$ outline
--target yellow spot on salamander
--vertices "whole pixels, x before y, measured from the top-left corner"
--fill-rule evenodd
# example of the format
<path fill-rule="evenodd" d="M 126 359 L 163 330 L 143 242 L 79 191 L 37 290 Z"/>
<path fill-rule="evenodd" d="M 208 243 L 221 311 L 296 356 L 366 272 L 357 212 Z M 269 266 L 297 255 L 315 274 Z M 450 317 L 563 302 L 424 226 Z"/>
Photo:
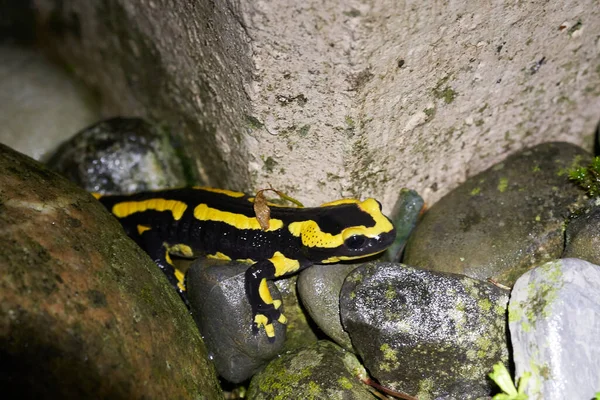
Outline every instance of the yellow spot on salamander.
<path fill-rule="evenodd" d="M 142 225 L 137 225 L 137 230 L 139 235 L 141 235 L 146 231 L 150 230 L 151 228 L 150 226 Z"/>
<path fill-rule="evenodd" d="M 230 261 L 233 259 L 232 258 L 221 252 L 215 252 L 217 253 L 205 255 L 207 258 L 212 259 L 216 259 L 221 260 Z M 256 260 L 251 259 L 247 258 L 248 259 L 235 259 L 236 262 L 240 262 L 248 264 L 252 264 L 256 263 Z"/>
<path fill-rule="evenodd" d="M 200 204 L 194 208 L 194 217 L 199 220 L 204 221 L 216 221 L 225 223 L 239 229 L 243 229 L 262 230 L 262 229 L 258 221 L 255 217 L 248 217 L 244 215 L 225 211 L 210 207 L 205 204 Z M 266 231 L 273 231 L 283 227 L 283 221 L 279 219 L 269 219 L 269 227 Z"/>
<path fill-rule="evenodd" d="M 92 192 L 91 194 L 94 198 L 99 199 L 103 196 L 101 193 Z"/>
<path fill-rule="evenodd" d="M 177 255 L 190 258 L 194 256 L 194 253 L 190 246 L 181 243 L 177 244 L 176 244 L 169 247 L 169 252 Z"/>
<path fill-rule="evenodd" d="M 228 261 L 232 259 L 228 256 L 220 252 L 216 252 L 218 253 L 207 255 L 207 258 L 223 260 L 227 260 Z"/>
<path fill-rule="evenodd" d="M 245 196 L 245 193 L 241 192 L 239 192 L 223 189 L 214 188 L 208 187 L 196 186 L 192 189 L 196 189 L 215 193 L 224 194 L 231 197 L 237 198 Z"/>
<path fill-rule="evenodd" d="M 356 259 L 366 257 L 366 256 L 333 256 L 321 261 L 320 262 L 320 263 L 325 264 L 332 263 L 336 263 L 341 261 L 356 260 Z M 379 251 L 381 252 L 369 253 L 367 256 L 370 256 L 381 253 L 383 251 Z"/>
<path fill-rule="evenodd" d="M 254 321 L 258 328 L 263 327 L 264 327 L 266 335 L 271 338 L 276 336 L 275 335 L 273 324 L 269 323 L 268 324 L 268 319 L 265 315 L 261 314 L 257 314 L 255 317 Z"/>
<path fill-rule="evenodd" d="M 273 303 L 273 299 L 268 288 L 267 281 L 267 280 L 263 278 L 260 283 L 259 286 L 259 295 L 262 301 L 267 304 L 271 304 Z"/>
<path fill-rule="evenodd" d="M 185 288 L 184 282 L 185 276 L 183 272 L 178 269 L 175 269 L 175 277 L 176 277 L 178 282 L 177 285 L 180 290 L 185 291 L 186 291 L 186 286 Z"/>
<path fill-rule="evenodd" d="M 289 273 L 297 271 L 300 267 L 299 261 L 294 259 L 287 258 L 285 255 L 278 251 L 277 250 L 269 260 L 274 264 L 275 270 L 275 277 L 279 277 Z"/>
<path fill-rule="evenodd" d="M 127 201 L 115 204 L 112 209 L 112 213 L 119 218 L 123 218 L 136 213 L 151 210 L 162 212 L 163 211 L 171 211 L 174 219 L 177 220 L 181 219 L 188 205 L 179 201 L 160 198 L 151 199 L 140 201 Z"/>
<path fill-rule="evenodd" d="M 165 249 L 165 259 L 168 264 L 172 266 L 174 265 L 169 253 L 168 249 Z"/>
<path fill-rule="evenodd" d="M 355 199 L 339 199 L 341 200 L 337 200 L 329 202 L 323 204 L 322 203 L 320 207 L 324 207 L 335 206 L 345 204 L 359 204 L 360 202 L 359 200 Z"/>
<path fill-rule="evenodd" d="M 291 223 L 288 225 L 288 229 L 293 236 L 299 237 L 302 235 L 303 227 L 307 221 L 298 221 L 296 222 Z"/>

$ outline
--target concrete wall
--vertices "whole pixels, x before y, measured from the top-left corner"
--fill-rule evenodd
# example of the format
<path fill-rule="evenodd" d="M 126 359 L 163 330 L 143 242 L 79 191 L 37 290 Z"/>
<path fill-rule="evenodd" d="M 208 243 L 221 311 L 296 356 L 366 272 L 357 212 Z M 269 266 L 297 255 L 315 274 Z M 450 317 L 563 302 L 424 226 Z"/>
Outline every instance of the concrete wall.
<path fill-rule="evenodd" d="M 35 0 L 41 44 L 103 95 L 106 115 L 143 115 L 167 123 L 178 132 L 185 153 L 195 160 L 194 170 L 209 184 L 253 191 L 269 183 L 312 206 L 341 196 L 377 196 L 389 211 L 401 186 L 415 189 L 431 204 L 467 177 L 478 172 L 516 150 L 545 141 L 566 140 L 592 149 L 594 129 L 600 118 L 600 8 L 595 0 L 572 1 L 355 1 L 291 0 L 281 1 L 109 0 L 89 2 L 70 0 Z"/>

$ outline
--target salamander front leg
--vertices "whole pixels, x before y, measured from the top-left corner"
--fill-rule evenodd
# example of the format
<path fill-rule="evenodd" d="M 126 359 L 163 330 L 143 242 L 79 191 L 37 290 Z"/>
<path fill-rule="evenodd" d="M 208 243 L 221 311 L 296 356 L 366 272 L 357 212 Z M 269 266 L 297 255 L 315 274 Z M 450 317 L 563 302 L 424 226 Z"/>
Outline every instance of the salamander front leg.
<path fill-rule="evenodd" d="M 275 277 L 276 271 L 275 267 L 270 260 L 263 260 L 252 265 L 245 273 L 245 288 L 248 299 L 252 308 L 253 318 L 253 331 L 256 335 L 260 327 L 264 327 L 266 333 L 270 342 L 275 341 L 275 334 L 273 324 L 273 320 L 285 324 L 287 320 L 280 310 L 281 304 L 281 300 L 273 300 L 267 285 L 267 280 Z"/>

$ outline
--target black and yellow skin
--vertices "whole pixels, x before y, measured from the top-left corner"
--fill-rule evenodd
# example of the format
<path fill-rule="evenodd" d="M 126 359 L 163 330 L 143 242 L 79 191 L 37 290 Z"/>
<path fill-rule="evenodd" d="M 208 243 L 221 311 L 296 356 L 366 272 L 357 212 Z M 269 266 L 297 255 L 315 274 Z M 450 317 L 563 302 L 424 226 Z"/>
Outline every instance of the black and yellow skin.
<path fill-rule="evenodd" d="M 134 239 L 160 267 L 185 301 L 184 275 L 174 268 L 170 255 L 189 257 L 207 256 L 216 258 L 247 261 L 250 265 L 245 275 L 246 293 L 253 311 L 253 328 L 255 333 L 262 325 L 270 339 L 274 338 L 273 321 L 287 322 L 279 310 L 280 301 L 273 300 L 267 286 L 267 280 L 288 275 L 314 264 L 324 264 L 366 257 L 383 251 L 393 242 L 396 232 L 390 220 L 382 214 L 380 203 L 373 199 L 361 201 L 350 199 L 339 200 L 314 208 L 296 208 L 271 205 L 269 229 L 263 230 L 255 216 L 252 197 L 240 192 L 208 188 L 183 188 L 121 196 L 107 196 L 95 195 L 120 221 L 128 235 Z"/>

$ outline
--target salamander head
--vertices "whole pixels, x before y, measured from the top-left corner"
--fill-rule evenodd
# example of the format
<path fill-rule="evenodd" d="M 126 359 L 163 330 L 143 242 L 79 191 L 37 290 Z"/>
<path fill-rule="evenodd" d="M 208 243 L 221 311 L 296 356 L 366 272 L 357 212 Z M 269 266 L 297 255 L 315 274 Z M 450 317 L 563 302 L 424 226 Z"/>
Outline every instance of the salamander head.
<path fill-rule="evenodd" d="M 370 198 L 361 202 L 353 199 L 346 199 L 324 204 L 317 208 L 313 219 L 290 224 L 290 231 L 296 236 L 300 236 L 304 252 L 310 260 L 316 263 L 333 263 L 345 260 L 357 259 L 373 255 L 383 251 L 392 244 L 396 236 L 396 232 L 392 223 L 381 211 L 381 204 L 374 199 Z"/>

